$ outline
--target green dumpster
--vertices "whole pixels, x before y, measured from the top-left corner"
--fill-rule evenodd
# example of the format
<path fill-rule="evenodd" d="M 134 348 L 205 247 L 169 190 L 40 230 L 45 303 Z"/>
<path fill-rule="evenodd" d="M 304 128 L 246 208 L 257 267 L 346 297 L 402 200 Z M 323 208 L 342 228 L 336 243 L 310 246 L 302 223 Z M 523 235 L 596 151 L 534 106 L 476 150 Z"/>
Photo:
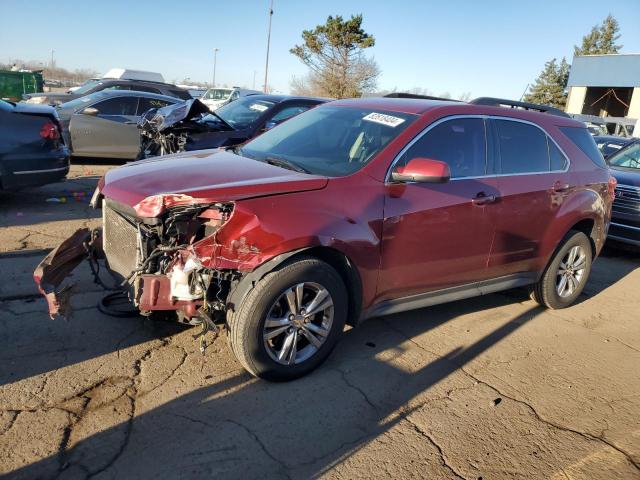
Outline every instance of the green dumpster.
<path fill-rule="evenodd" d="M 26 93 L 34 93 L 43 92 L 43 87 L 44 83 L 42 73 L 40 72 L 27 72 L 0 70 L 0 99 L 18 101 L 22 99 L 22 95 Z"/>

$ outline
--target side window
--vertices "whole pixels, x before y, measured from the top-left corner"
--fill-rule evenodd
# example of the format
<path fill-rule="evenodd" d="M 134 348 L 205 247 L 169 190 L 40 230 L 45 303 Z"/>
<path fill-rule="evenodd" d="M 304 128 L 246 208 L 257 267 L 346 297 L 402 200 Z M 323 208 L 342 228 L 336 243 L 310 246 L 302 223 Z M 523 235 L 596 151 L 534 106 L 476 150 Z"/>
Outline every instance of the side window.
<path fill-rule="evenodd" d="M 162 108 L 173 103 L 164 100 L 149 98 L 142 97 L 140 100 L 137 112 L 137 115 L 140 116 L 146 112 L 151 109 Z"/>
<path fill-rule="evenodd" d="M 291 105 L 293 106 L 286 107 L 282 110 L 274 115 L 270 121 L 278 124 L 309 109 L 311 107 L 308 105 Z"/>
<path fill-rule="evenodd" d="M 586 155 L 599 167 L 606 168 L 606 164 L 602 155 L 598 149 L 594 140 L 586 128 L 576 127 L 560 127 L 560 130 Z"/>
<path fill-rule="evenodd" d="M 461 118 L 446 121 L 434 127 L 415 142 L 403 155 L 399 161 L 398 165 L 405 165 L 407 161 L 417 157 L 427 158 L 446 162 L 450 168 L 452 178 L 481 176 L 486 174 L 486 145 L 484 120 L 476 118 Z"/>
<path fill-rule="evenodd" d="M 567 160 L 563 153 L 559 149 L 556 145 L 551 139 L 547 137 L 548 149 L 549 153 L 550 165 L 550 170 L 555 171 L 564 170 L 567 166 Z"/>
<path fill-rule="evenodd" d="M 511 174 L 549 171 L 549 154 L 546 135 L 543 131 L 532 125 L 516 121 L 502 120 L 494 120 L 497 134 L 500 157 L 500 174 Z"/>
<path fill-rule="evenodd" d="M 138 97 L 119 97 L 117 98 L 113 98 L 99 102 L 92 106 L 98 110 L 99 115 L 129 116 L 135 116 L 138 102 Z"/>

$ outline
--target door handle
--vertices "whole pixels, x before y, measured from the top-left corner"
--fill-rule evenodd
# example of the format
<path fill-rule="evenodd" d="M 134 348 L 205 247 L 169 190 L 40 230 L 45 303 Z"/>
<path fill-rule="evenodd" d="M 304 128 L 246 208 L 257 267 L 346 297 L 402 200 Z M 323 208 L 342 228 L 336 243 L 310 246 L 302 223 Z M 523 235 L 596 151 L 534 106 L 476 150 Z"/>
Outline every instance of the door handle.
<path fill-rule="evenodd" d="M 125 121 L 125 123 L 124 121 L 125 125 L 130 125 L 137 124 L 137 122 L 135 121 Z"/>
<path fill-rule="evenodd" d="M 563 183 L 559 181 L 556 181 L 553 186 L 553 191 L 557 193 L 566 192 L 572 187 L 569 184 Z"/>
<path fill-rule="evenodd" d="M 492 194 L 493 195 L 487 195 L 483 192 L 480 192 L 471 200 L 473 205 L 475 205 L 479 206 L 484 205 L 495 202 L 497 200 L 497 196 Z"/>

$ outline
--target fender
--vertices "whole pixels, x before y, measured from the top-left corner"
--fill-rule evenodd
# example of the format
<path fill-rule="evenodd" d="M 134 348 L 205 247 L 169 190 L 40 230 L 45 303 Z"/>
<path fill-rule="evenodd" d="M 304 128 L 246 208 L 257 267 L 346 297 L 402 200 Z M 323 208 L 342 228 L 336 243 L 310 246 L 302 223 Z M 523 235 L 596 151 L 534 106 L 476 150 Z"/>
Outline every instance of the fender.
<path fill-rule="evenodd" d="M 603 200 L 603 194 L 597 192 L 592 188 L 583 188 L 570 194 L 564 199 L 553 224 L 553 228 L 548 229 L 541 241 L 541 254 L 537 271 L 543 271 L 562 240 L 575 225 L 584 220 L 590 220 L 594 222 L 594 227 L 591 232 L 587 232 L 595 247 L 594 255 L 598 254 L 604 244 L 606 237 L 608 214 L 607 206 Z"/>

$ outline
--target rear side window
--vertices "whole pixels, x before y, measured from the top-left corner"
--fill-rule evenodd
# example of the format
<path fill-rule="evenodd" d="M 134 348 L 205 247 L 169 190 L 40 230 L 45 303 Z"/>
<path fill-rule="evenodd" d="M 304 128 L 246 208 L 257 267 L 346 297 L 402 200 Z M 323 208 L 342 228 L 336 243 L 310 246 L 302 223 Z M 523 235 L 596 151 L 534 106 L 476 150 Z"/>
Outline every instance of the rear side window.
<path fill-rule="evenodd" d="M 452 178 L 483 176 L 486 171 L 486 148 L 484 120 L 476 118 L 462 118 L 449 120 L 435 126 L 415 142 L 403 155 L 397 164 L 402 167 L 410 160 L 417 157 L 432 159 L 446 162 L 449 166 Z"/>
<path fill-rule="evenodd" d="M 553 141 L 548 137 L 547 138 L 548 148 L 549 152 L 550 164 L 550 171 L 556 171 L 563 170 L 567 168 L 567 160 L 563 153 L 559 149 Z"/>
<path fill-rule="evenodd" d="M 541 172 L 549 171 L 549 148 L 547 144 L 547 136 L 543 131 L 532 125 L 520 122 L 503 120 L 494 120 L 498 141 L 501 165 L 500 174 L 511 174 Z"/>
<path fill-rule="evenodd" d="M 578 127 L 559 127 L 562 132 L 586 155 L 598 166 L 602 168 L 606 168 L 606 164 L 602 155 L 598 149 L 593 137 L 591 136 L 586 128 Z"/>

